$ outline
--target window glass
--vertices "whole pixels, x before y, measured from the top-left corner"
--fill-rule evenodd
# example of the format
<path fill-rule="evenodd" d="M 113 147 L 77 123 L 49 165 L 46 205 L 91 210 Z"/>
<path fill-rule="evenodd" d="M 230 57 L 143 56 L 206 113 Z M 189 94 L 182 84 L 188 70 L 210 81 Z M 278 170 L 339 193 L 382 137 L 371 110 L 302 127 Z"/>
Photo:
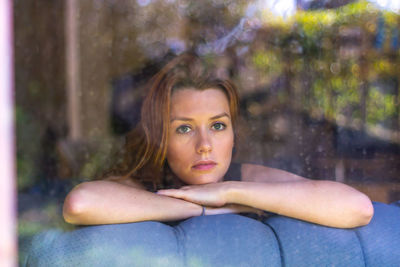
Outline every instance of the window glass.
<path fill-rule="evenodd" d="M 21 259 L 25 254 L 29 241 L 35 233 L 54 227 L 68 229 L 74 228 L 62 220 L 61 210 L 64 197 L 75 184 L 98 177 L 102 171 L 119 161 L 125 135 L 138 123 L 143 91 L 150 78 L 170 59 L 187 51 L 194 52 L 210 61 L 218 75 L 233 80 L 239 87 L 241 119 L 239 125 L 240 137 L 233 160 L 240 163 L 249 162 L 286 170 L 308 178 L 340 181 L 353 186 L 368 195 L 372 200 L 388 203 L 400 199 L 400 35 L 400 7 L 397 1 L 334 1 L 288 0 L 284 1 L 160 0 L 122 0 L 60 1 L 27 0 L 14 2 L 15 68 L 18 185 L 18 231 Z"/>

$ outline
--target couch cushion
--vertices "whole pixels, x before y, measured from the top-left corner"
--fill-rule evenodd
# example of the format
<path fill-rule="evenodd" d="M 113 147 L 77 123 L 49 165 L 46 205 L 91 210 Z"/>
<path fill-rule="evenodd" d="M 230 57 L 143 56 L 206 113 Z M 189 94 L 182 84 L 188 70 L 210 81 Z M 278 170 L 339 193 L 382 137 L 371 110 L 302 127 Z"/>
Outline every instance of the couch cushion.
<path fill-rule="evenodd" d="M 178 246 L 176 237 L 173 228 L 162 223 L 156 222 L 141 222 L 139 223 L 104 225 L 83 227 L 74 231 L 61 233 L 53 231 L 45 233 L 35 237 L 32 244 L 32 249 L 27 261 L 27 266 L 140 266 L 182 266 L 182 258 L 178 253 Z"/>
<path fill-rule="evenodd" d="M 34 239 L 25 266 L 170 266 L 368 266 L 400 266 L 400 206 L 374 203 L 375 213 L 374 217 L 369 225 L 353 229 L 339 229 L 321 226 L 281 216 L 274 216 L 261 222 L 244 216 L 233 214 L 195 217 L 184 221 L 168 224 L 157 222 L 145 222 L 81 227 L 75 231 L 65 232 L 51 230 L 38 235 Z"/>
<path fill-rule="evenodd" d="M 186 266 L 281 266 L 279 246 L 273 232 L 261 222 L 243 216 L 232 214 L 225 215 L 205 216 L 195 217 L 185 221 L 178 226 L 177 230 L 182 232 L 178 236 L 182 239 L 180 243 L 183 249 L 186 253 L 185 258 Z"/>
<path fill-rule="evenodd" d="M 366 264 L 366 266 L 400 266 L 400 206 L 394 205 L 388 205 L 375 202 L 374 205 L 374 215 L 368 226 L 357 228 L 356 231 L 360 240 L 364 253 Z"/>
<path fill-rule="evenodd" d="M 356 234 L 353 230 L 332 228 L 309 223 L 281 216 L 274 216 L 264 221 L 264 223 L 273 229 L 277 237 L 281 250 L 282 262 L 282 266 L 364 266 L 364 260 L 361 246 Z"/>
<path fill-rule="evenodd" d="M 26 264 L 28 266 L 141 266 L 280 266 L 279 247 L 272 231 L 260 222 L 240 215 L 229 214 L 225 215 L 195 217 L 182 222 L 174 227 L 158 222 L 147 222 L 83 227 L 72 232 L 49 231 L 35 237 Z"/>

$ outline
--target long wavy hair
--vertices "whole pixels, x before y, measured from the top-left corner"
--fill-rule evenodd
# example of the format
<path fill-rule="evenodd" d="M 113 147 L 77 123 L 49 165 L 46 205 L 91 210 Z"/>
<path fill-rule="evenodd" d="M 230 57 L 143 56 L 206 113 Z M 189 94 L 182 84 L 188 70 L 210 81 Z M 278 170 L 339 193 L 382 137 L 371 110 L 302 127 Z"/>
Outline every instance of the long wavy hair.
<path fill-rule="evenodd" d="M 177 57 L 164 66 L 150 81 L 146 88 L 147 92 L 142 105 L 141 112 L 141 118 L 136 128 L 127 134 L 125 143 L 123 160 L 108 172 L 107 175 L 118 175 L 127 178 L 133 178 L 150 188 L 152 184 L 153 190 L 164 187 L 166 183 L 165 178 L 166 171 L 169 169 L 166 159 L 169 130 L 171 97 L 174 91 L 181 89 L 188 88 L 199 90 L 203 90 L 212 88 L 221 90 L 226 94 L 229 104 L 233 129 L 236 137 L 236 127 L 238 116 L 239 106 L 239 102 L 237 90 L 234 84 L 227 79 L 221 79 L 217 77 L 204 60 L 192 54 L 184 54 Z"/>

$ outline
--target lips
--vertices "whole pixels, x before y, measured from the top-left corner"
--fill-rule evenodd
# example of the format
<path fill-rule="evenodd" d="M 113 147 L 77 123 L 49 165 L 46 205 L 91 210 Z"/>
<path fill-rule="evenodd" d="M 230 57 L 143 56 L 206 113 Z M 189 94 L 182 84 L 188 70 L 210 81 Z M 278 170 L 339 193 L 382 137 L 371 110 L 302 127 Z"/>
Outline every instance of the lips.
<path fill-rule="evenodd" d="M 203 160 L 196 162 L 192 167 L 192 169 L 201 171 L 210 170 L 216 166 L 217 164 L 216 162 L 209 160 Z"/>

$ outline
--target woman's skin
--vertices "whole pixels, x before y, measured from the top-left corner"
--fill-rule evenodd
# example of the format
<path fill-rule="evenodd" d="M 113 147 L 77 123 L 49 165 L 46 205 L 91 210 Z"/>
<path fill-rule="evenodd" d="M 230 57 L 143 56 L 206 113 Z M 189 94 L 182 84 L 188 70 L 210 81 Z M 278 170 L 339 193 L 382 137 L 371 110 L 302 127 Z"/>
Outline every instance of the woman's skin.
<path fill-rule="evenodd" d="M 373 215 L 373 207 L 368 197 L 347 185 L 331 181 L 320 181 L 310 180 L 284 171 L 251 164 L 242 164 L 242 181 L 222 181 L 231 161 L 234 137 L 230 115 L 228 99 L 222 91 L 210 88 L 202 91 L 186 88 L 173 93 L 171 101 L 171 117 L 167 153 L 167 160 L 171 170 L 187 185 L 177 189 L 159 190 L 156 194 L 146 191 L 142 185 L 131 180 L 124 180 L 119 177 L 111 177 L 107 180 L 88 182 L 78 185 L 68 195 L 64 204 L 64 217 L 67 222 L 75 224 L 99 224 L 122 223 L 151 220 L 164 221 L 183 219 L 200 215 L 202 211 L 202 206 L 206 206 L 206 215 L 245 212 L 259 212 L 263 210 L 331 227 L 350 228 L 368 224 Z"/>
<path fill-rule="evenodd" d="M 172 95 L 171 104 L 171 116 L 167 153 L 167 159 L 169 166 L 176 176 L 178 176 L 184 183 L 195 185 L 219 182 L 222 180 L 230 165 L 234 143 L 234 135 L 230 116 L 228 100 L 223 91 L 219 90 L 211 89 L 200 91 L 192 89 L 184 89 L 176 92 Z"/>

